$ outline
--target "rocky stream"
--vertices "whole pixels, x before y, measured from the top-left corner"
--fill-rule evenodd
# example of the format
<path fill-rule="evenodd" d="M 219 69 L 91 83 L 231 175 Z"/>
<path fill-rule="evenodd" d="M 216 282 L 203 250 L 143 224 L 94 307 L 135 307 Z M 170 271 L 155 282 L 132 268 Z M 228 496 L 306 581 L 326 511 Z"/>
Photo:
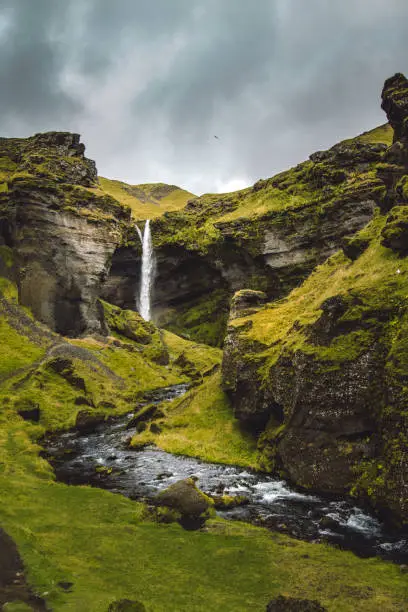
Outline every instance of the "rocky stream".
<path fill-rule="evenodd" d="M 246 521 L 305 540 L 317 542 L 325 541 L 333 545 L 350 550 L 362 557 L 377 556 L 402 564 L 408 563 L 408 533 L 390 529 L 366 510 L 346 498 L 324 497 L 297 489 L 288 483 L 273 476 L 236 466 L 210 463 L 195 458 L 170 454 L 151 445 L 137 450 L 129 448 L 127 442 L 130 436 L 135 434 L 136 430 L 128 426 L 134 414 L 130 413 L 122 417 L 96 426 L 91 431 L 73 430 L 44 439 L 45 455 L 53 466 L 58 479 L 70 485 L 91 485 L 122 494 L 132 499 L 152 502 L 158 493 L 180 480 L 194 476 L 201 490 L 210 496 L 225 495 L 246 497 L 247 503 L 217 513 L 225 519 Z M 178 385 L 156 392 L 150 399 L 157 403 L 177 397 L 186 392 L 188 385 Z"/>

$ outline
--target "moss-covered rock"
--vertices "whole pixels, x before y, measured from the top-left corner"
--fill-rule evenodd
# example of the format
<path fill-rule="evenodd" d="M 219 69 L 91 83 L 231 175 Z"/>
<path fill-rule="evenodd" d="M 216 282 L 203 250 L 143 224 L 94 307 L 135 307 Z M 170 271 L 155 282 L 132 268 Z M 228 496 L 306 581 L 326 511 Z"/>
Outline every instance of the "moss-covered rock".
<path fill-rule="evenodd" d="M 387 219 L 387 221 L 382 231 L 382 245 L 404 256 L 408 253 L 408 206 L 397 206 L 392 209 Z"/>
<path fill-rule="evenodd" d="M 404 403 L 404 366 L 396 364 L 405 363 L 401 326 L 405 319 L 408 270 L 405 261 L 381 247 L 382 233 L 386 218 L 380 216 L 365 233 L 370 245 L 353 263 L 340 253 L 330 259 L 285 300 L 277 304 L 267 304 L 251 315 L 238 319 L 231 319 L 225 344 L 223 364 L 223 385 L 233 403 L 235 415 L 254 432 L 262 432 L 259 442 L 264 469 L 282 471 L 298 484 L 316 490 L 332 492 L 351 492 L 364 498 L 397 521 L 408 521 L 404 475 L 408 465 L 404 446 L 406 422 Z"/>
<path fill-rule="evenodd" d="M 179 481 L 170 486 L 156 496 L 156 503 L 161 506 L 166 506 L 180 512 L 182 518 L 193 519 L 201 519 L 205 520 L 211 516 L 211 510 L 214 505 L 214 501 L 197 488 L 196 483 L 196 479 L 192 478 L 187 479 Z"/>

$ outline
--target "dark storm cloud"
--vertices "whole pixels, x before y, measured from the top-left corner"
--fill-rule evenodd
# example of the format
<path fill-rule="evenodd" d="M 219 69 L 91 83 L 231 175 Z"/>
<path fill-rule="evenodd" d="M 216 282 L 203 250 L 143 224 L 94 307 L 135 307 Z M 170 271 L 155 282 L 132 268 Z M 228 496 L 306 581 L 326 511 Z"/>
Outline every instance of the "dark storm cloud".
<path fill-rule="evenodd" d="M 386 121 L 378 101 L 384 79 L 397 71 L 408 71 L 408 2 L 402 0 L 180 0 L 12 0 L 0 3 L 0 127 L 3 134 L 11 135 L 10 130 L 28 133 L 41 129 L 69 129 L 81 132 L 92 157 L 96 158 L 101 173 L 133 182 L 160 180 L 185 185 L 196 192 L 229 188 L 270 175 L 305 158 L 310 153 Z"/>
<path fill-rule="evenodd" d="M 59 75 L 63 67 L 64 59 L 60 49 L 50 38 L 52 27 L 64 16 L 63 4 L 51 2 L 47 0 L 3 0 L 0 6 L 0 113 L 2 120 L 2 129 L 7 132 L 7 122 L 18 119 L 34 126 L 43 119 L 50 116 L 57 122 L 59 114 L 73 112 L 75 106 L 70 98 L 60 90 L 58 85 Z"/>

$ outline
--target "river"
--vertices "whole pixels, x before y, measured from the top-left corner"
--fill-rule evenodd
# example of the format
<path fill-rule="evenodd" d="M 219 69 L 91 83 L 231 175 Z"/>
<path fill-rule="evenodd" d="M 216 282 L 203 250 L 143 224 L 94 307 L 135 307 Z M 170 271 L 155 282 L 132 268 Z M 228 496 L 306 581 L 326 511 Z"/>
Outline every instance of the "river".
<path fill-rule="evenodd" d="M 69 484 L 88 484 L 122 494 L 132 499 L 152 500 L 159 492 L 178 480 L 193 476 L 198 478 L 198 487 L 209 495 L 245 495 L 250 502 L 246 505 L 218 512 L 224 518 L 250 522 L 306 540 L 317 542 L 325 541 L 351 551 L 363 557 L 378 556 L 399 563 L 408 563 L 408 534 L 391 530 L 381 523 L 376 517 L 347 499 L 328 497 L 306 493 L 272 476 L 235 466 L 209 463 L 190 457 L 173 455 L 151 446 L 138 450 L 130 450 L 125 442 L 137 430 L 126 428 L 134 414 L 130 414 L 99 425 L 90 433 L 71 431 L 55 435 L 44 440 L 45 454 L 53 466 L 58 479 Z M 187 385 L 178 385 L 155 393 L 150 399 L 157 403 L 182 395 L 187 390 Z"/>

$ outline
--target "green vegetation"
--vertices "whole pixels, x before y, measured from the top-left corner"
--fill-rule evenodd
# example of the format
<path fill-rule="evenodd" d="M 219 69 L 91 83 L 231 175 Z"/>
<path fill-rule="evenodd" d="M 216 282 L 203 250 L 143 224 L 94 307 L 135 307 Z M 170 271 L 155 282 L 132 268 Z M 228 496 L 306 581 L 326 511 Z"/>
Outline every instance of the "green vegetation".
<path fill-rule="evenodd" d="M 392 128 L 389 123 L 383 125 L 362 134 L 356 138 L 351 140 L 356 140 L 363 143 L 370 144 L 377 144 L 375 143 L 385 144 L 390 147 L 393 142 L 394 133 Z"/>
<path fill-rule="evenodd" d="M 259 180 L 253 187 L 227 194 L 207 194 L 190 202 L 183 210 L 167 214 L 155 221 L 153 235 L 155 245 L 182 245 L 189 250 L 208 255 L 213 248 L 217 254 L 225 238 L 248 250 L 253 256 L 258 254 L 266 226 L 270 230 L 272 226 L 284 224 L 289 228 L 294 226 L 297 219 L 307 218 L 308 225 L 315 220 L 317 226 L 325 216 L 344 202 L 354 199 L 358 201 L 368 197 L 379 196 L 385 193 L 384 184 L 376 177 L 376 169 L 381 157 L 381 151 L 371 152 L 368 163 L 363 167 L 358 166 L 359 156 L 363 162 L 368 145 L 381 143 L 386 145 L 392 138 L 392 130 L 387 124 L 354 139 L 343 142 L 326 152 L 321 161 L 308 161 L 266 180 Z M 352 164 L 353 156 L 357 159 Z"/>
<path fill-rule="evenodd" d="M 152 522 L 143 505 L 104 491 L 87 487 L 70 487 L 54 482 L 48 464 L 37 456 L 38 448 L 29 441 L 38 428 L 22 421 L 7 411 L 2 413 L 0 428 L 0 484 L 2 495 L 0 523 L 16 541 L 28 571 L 28 579 L 38 593 L 46 599 L 48 605 L 57 611 L 86 610 L 97 612 L 107 610 L 110 602 L 123 598 L 133 599 L 143 602 L 149 612 L 208 610 L 264 610 L 269 599 L 279 594 L 317 599 L 331 611 L 402 611 L 407 594 L 406 578 L 397 567 L 375 559 L 361 560 L 351 554 L 323 545 L 308 544 L 247 525 L 216 520 L 209 521 L 203 531 L 189 532 L 174 524 L 168 525 Z M 59 582 L 73 583 L 67 592 Z"/>
<path fill-rule="evenodd" d="M 201 376 L 205 376 L 212 372 L 215 366 L 221 363 L 222 351 L 217 348 L 201 344 L 191 342 L 166 330 L 162 330 L 161 337 L 164 345 L 167 349 L 173 360 L 177 365 L 183 369 L 187 369 L 191 368 L 200 373 Z"/>
<path fill-rule="evenodd" d="M 407 577 L 393 564 L 374 559 L 364 560 L 330 546 L 305 543 L 257 527 L 210 518 L 199 532 L 183 531 L 171 510 L 155 509 L 96 488 L 58 484 L 48 463 L 40 456 L 42 435 L 74 426 L 78 418 L 101 419 L 133 410 L 142 426 L 130 443 L 135 447 L 151 442 L 167 451 L 245 467 L 260 467 L 255 439 L 241 430 L 221 385 L 221 350 L 199 342 L 218 344 L 226 326 L 228 291 L 220 288 L 173 313 L 170 331 L 162 331 L 136 314 L 101 301 L 110 335 L 69 340 L 52 333 L 17 305 L 17 289 L 11 281 L 0 277 L 0 525 L 14 538 L 24 561 L 30 584 L 52 610 L 106 612 L 112 603 L 125 599 L 141 601 L 149 612 L 219 610 L 264 610 L 269 599 L 280 594 L 318 600 L 330 611 L 403 612 L 408 596 Z M 30 139 L 0 139 L 0 216 L 4 213 L 5 191 L 23 200 L 35 189 L 48 196 L 54 208 L 112 229 L 125 245 L 131 208 L 135 219 L 153 218 L 155 247 L 177 245 L 216 261 L 245 251 L 245 258 L 258 258 L 266 230 L 285 227 L 289 239 L 305 223 L 316 236 L 323 220 L 344 204 L 374 198 L 380 203 L 386 190 L 376 173 L 382 148 L 372 151 L 373 161 L 364 162 L 365 144 L 390 144 L 393 130 L 383 125 L 309 161 L 241 192 L 191 199 L 191 193 L 163 184 L 132 186 L 102 178 L 98 185 L 92 163 L 78 155 L 54 155 L 48 141 L 60 142 L 61 135 L 39 135 Z M 327 260 L 287 297 L 257 309 L 256 313 L 231 322 L 241 343 L 240 365 L 257 375 L 259 385 L 271 385 L 270 373 L 279 360 L 304 355 L 313 362 L 316 374 L 339 370 L 375 346 L 385 355 L 385 376 L 392 382 L 393 405 L 380 405 L 384 423 L 395 423 L 395 432 L 384 438 L 384 459 L 368 459 L 355 466 L 355 482 L 351 492 L 381 501 L 387 494 L 392 502 L 401 459 L 407 445 L 406 426 L 408 351 L 408 262 L 402 257 L 407 206 L 380 217 L 344 243 L 344 249 Z M 145 405 L 144 397 L 156 389 L 186 382 L 192 386 L 184 396 L 159 406 Z M 272 417 L 260 442 L 261 450 L 284 433 L 286 425 Z M 11 276 L 13 257 L 11 248 L 0 246 L 1 273 Z M 255 289 L 266 289 L 264 277 L 248 270 L 248 284 Z M 345 454 L 352 452 L 352 443 L 341 441 L 337 449 Z M 263 455 L 263 465 L 273 466 L 271 446 Z M 32 409 L 38 410 L 39 420 L 23 420 Z M 403 178 L 396 189 L 405 199 L 406 182 Z M 296 282 L 309 272 L 306 268 L 292 274 Z M 25 605 L 13 602 L 4 609 L 23 610 Z M 219 501 L 227 506 L 238 502 L 230 496 Z M 194 342 L 173 333 L 190 334 Z M 111 469 L 100 466 L 101 475 Z"/>
<path fill-rule="evenodd" d="M 114 198 L 119 202 L 132 210 L 132 216 L 139 220 L 152 219 L 162 215 L 166 212 L 181 210 L 194 195 L 189 192 L 174 186 L 168 185 L 161 183 L 150 184 L 130 185 L 120 181 L 99 177 L 99 186 L 96 191 L 99 193 L 105 193 Z"/>
<path fill-rule="evenodd" d="M 162 317 L 159 324 L 170 331 L 183 336 L 191 340 L 213 346 L 220 346 L 224 338 L 229 312 L 229 307 L 228 292 L 224 289 L 218 289 L 197 298 L 173 309 L 169 309 Z"/>
<path fill-rule="evenodd" d="M 124 377 L 143 362 L 151 375 L 155 367 L 124 345 L 137 343 L 123 336 L 105 344 L 89 338 L 72 342 L 99 357 L 97 363 L 77 353 L 63 369 L 57 357 L 50 356 L 38 368 L 33 361 L 45 353 L 38 348 L 38 336 L 44 345 L 51 342 L 31 329 L 15 336 L 10 323 L 3 331 L 1 347 L 14 341 L 20 355 L 19 367 L 32 368 L 28 382 L 18 373 L 1 386 L 2 406 L 0 417 L 0 486 L 2 493 L 0 523 L 15 540 L 25 563 L 30 584 L 54 610 L 106 610 L 111 602 L 124 598 L 142 601 L 148 611 L 222 609 L 226 611 L 240 609 L 264 609 L 271 596 L 282 593 L 319 599 L 330 610 L 399 610 L 406 595 L 406 582 L 396 567 L 374 559 L 365 561 L 327 546 L 302 543 L 252 526 L 212 519 L 201 532 L 184 531 L 176 524 L 165 525 L 159 515 L 149 514 L 143 505 L 104 491 L 87 487 L 69 487 L 55 482 L 49 464 L 38 456 L 40 448 L 35 441 L 48 429 L 72 424 L 76 409 L 75 398 L 86 397 L 98 404 L 97 394 L 108 396 L 98 388 L 104 384 L 111 385 L 110 399 L 122 410 L 119 398 L 123 392 L 119 379 L 111 380 L 102 364 L 116 365 L 116 376 Z M 231 419 L 230 409 L 216 373 L 186 395 L 167 407 L 163 435 L 155 438 L 159 444 L 177 451 L 217 460 L 249 465 L 256 465 L 255 444 L 240 433 L 238 424 Z M 203 374 L 210 371 L 220 358 L 219 350 L 192 344 L 165 331 L 163 338 L 171 360 L 177 361 L 182 354 Z M 15 411 L 33 400 L 41 406 L 40 424 L 23 421 Z M 159 381 L 139 369 L 139 391 L 158 384 L 168 384 L 170 375 Z M 73 583 L 69 590 L 62 589 L 61 582 Z M 136 378 L 128 386 L 135 389 Z M 183 427 L 189 438 L 183 439 Z"/>
<path fill-rule="evenodd" d="M 392 320 L 398 316 L 399 308 L 404 306 L 408 282 L 408 262 L 402 260 L 392 251 L 381 246 L 381 232 L 386 218 L 378 216 L 370 225 L 357 235 L 368 239 L 371 233 L 373 237 L 369 246 L 357 260 L 352 262 L 340 251 L 316 269 L 300 287 L 292 291 L 287 298 L 266 306 L 250 318 L 251 326 L 244 334 L 249 339 L 258 341 L 272 347 L 267 350 L 268 366 L 274 363 L 282 352 L 301 350 L 325 361 L 331 360 L 336 362 L 355 359 L 359 352 L 366 350 L 367 344 L 374 339 L 370 334 L 375 332 L 379 324 L 375 313 L 388 313 Z M 344 301 L 345 311 L 340 320 L 355 323 L 356 328 L 349 334 L 336 336 L 328 346 L 320 346 L 311 342 L 309 336 L 309 328 L 322 314 L 322 306 L 328 299 L 337 296 Z M 231 325 L 238 327 L 243 325 L 246 319 L 236 319 Z"/>
<path fill-rule="evenodd" d="M 172 402 L 164 407 L 165 416 L 158 421 L 161 432 L 156 434 L 147 429 L 133 438 L 132 443 L 136 445 L 143 443 L 151 442 L 164 450 L 177 454 L 195 456 L 208 461 L 253 467 L 257 467 L 257 456 L 255 440 L 249 435 L 242 432 L 238 422 L 232 417 L 230 404 L 226 395 L 221 388 L 220 372 L 216 372 L 200 386 L 192 389 L 184 396 Z"/>

